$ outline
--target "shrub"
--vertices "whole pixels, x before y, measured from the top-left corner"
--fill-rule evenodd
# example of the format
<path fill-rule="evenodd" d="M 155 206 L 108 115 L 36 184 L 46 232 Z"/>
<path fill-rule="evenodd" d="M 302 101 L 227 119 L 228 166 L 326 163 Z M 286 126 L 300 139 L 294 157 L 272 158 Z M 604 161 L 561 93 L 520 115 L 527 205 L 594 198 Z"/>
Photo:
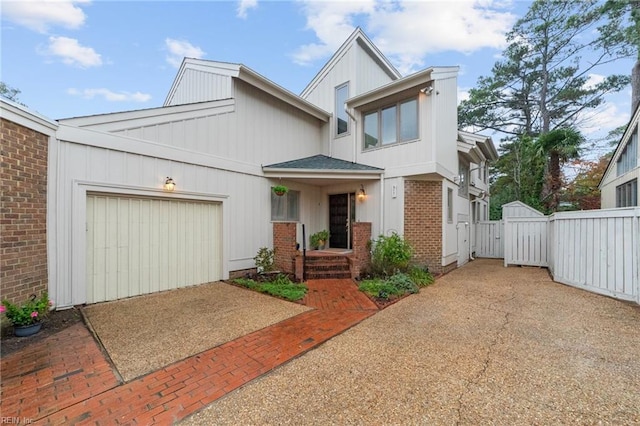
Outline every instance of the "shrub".
<path fill-rule="evenodd" d="M 396 273 L 387 279 L 387 283 L 395 288 L 402 294 L 414 294 L 419 292 L 419 287 L 411 280 L 409 276 L 403 273 Z"/>
<path fill-rule="evenodd" d="M 377 297 L 383 299 L 388 299 L 392 296 L 398 296 L 402 294 L 398 289 L 391 284 L 385 280 L 379 279 L 363 280 L 359 286 L 359 290 L 363 292 L 372 297 Z"/>
<path fill-rule="evenodd" d="M 27 301 L 21 304 L 15 304 L 6 299 L 2 300 L 0 307 L 0 313 L 4 312 L 9 321 L 15 326 L 24 326 L 34 324 L 40 322 L 48 313 L 51 307 L 52 303 L 49 299 L 46 291 L 44 291 L 39 299 L 35 294 L 31 295 Z"/>
<path fill-rule="evenodd" d="M 280 297 L 292 301 L 296 301 L 302 299 L 305 295 L 307 291 L 306 285 L 302 284 L 297 284 L 293 282 L 284 274 L 279 274 L 270 281 L 260 282 L 251 279 L 243 278 L 238 278 L 231 281 L 234 283 L 250 289 L 274 296 Z"/>
<path fill-rule="evenodd" d="M 254 258 L 258 273 L 271 272 L 274 268 L 274 262 L 275 250 L 263 247 L 259 249 L 257 254 Z"/>
<path fill-rule="evenodd" d="M 407 272 L 413 252 L 412 247 L 400 236 L 395 232 L 389 237 L 381 235 L 374 241 L 371 258 L 371 272 L 377 276 L 388 277 L 398 272 Z"/>
<path fill-rule="evenodd" d="M 410 268 L 408 275 L 414 283 L 420 287 L 425 287 L 433 283 L 435 280 L 432 274 L 429 271 L 427 267 L 414 266 Z"/>

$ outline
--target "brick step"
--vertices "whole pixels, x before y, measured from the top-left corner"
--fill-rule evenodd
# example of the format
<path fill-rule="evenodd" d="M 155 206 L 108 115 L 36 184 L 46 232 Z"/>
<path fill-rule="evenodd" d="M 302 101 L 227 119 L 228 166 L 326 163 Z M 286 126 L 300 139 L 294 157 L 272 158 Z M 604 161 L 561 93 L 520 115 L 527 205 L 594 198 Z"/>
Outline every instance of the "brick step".
<path fill-rule="evenodd" d="M 315 264 L 311 265 L 307 264 L 306 266 L 306 270 L 308 271 L 312 270 L 319 271 L 328 271 L 332 270 L 339 271 L 349 271 L 350 269 L 349 264 Z"/>
<path fill-rule="evenodd" d="M 351 279 L 351 272 L 349 271 L 337 272 L 339 271 L 323 271 L 325 272 L 317 271 L 307 271 L 306 275 L 306 279 Z"/>
<path fill-rule="evenodd" d="M 324 263 L 348 263 L 349 261 L 347 257 L 341 256 L 307 256 L 306 259 L 307 264 Z"/>

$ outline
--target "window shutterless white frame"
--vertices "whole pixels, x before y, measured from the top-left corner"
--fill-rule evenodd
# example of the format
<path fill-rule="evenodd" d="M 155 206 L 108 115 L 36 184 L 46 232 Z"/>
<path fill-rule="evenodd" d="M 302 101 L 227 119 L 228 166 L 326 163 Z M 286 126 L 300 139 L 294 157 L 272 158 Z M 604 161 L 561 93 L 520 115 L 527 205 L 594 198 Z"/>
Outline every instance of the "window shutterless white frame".
<path fill-rule="evenodd" d="M 367 150 L 409 141 L 415 140 L 419 138 L 418 101 L 417 97 L 414 97 L 364 113 L 363 128 L 363 150 Z"/>
<path fill-rule="evenodd" d="M 298 191 L 291 190 L 280 197 L 271 191 L 271 221 L 278 221 L 295 222 L 299 221 L 300 213 L 300 192 Z"/>
<path fill-rule="evenodd" d="M 449 223 L 453 223 L 453 189 L 451 188 L 447 188 L 447 222 Z"/>
<path fill-rule="evenodd" d="M 340 136 L 345 135 L 349 133 L 349 118 L 345 110 L 345 104 L 349 94 L 349 84 L 348 82 L 336 87 L 335 92 L 335 136 Z"/>

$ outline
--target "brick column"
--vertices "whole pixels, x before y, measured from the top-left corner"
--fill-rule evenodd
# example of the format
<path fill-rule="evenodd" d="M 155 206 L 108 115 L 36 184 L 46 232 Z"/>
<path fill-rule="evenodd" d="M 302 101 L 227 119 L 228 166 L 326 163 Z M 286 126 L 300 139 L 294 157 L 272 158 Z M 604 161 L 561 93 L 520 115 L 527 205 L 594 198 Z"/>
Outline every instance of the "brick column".
<path fill-rule="evenodd" d="M 438 181 L 416 181 L 406 180 L 405 185 L 404 231 L 404 237 L 414 250 L 414 258 L 421 264 L 426 264 L 431 272 L 438 274 L 444 272 L 442 265 L 442 254 L 443 250 L 442 233 L 443 212 L 442 207 L 443 198 L 442 183 Z"/>
<path fill-rule="evenodd" d="M 39 295 L 48 288 L 46 224 L 48 136 L 5 119 L 0 119 L 0 154 L 2 165 L 0 172 L 0 178 L 2 182 L 0 217 L 0 296 L 16 303 L 22 303 L 33 293 Z"/>
<path fill-rule="evenodd" d="M 296 241 L 297 231 L 296 223 L 276 222 L 278 223 L 273 223 L 273 242 L 275 253 L 275 268 L 280 271 L 291 274 L 294 273 L 294 262 L 297 251 L 296 250 Z"/>
<path fill-rule="evenodd" d="M 369 268 L 370 264 L 370 245 L 372 224 L 369 222 L 354 222 L 352 225 L 353 249 L 351 270 L 352 276 L 354 279 L 360 276 L 361 273 Z"/>

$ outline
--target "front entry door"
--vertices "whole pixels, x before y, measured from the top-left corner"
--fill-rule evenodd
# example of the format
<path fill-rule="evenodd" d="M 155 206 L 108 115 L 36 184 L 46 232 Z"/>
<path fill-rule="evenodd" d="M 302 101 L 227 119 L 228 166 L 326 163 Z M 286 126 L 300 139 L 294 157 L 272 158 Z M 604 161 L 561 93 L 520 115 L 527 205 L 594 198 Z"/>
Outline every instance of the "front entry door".
<path fill-rule="evenodd" d="M 355 220 L 355 193 L 341 194 L 330 195 L 329 206 L 330 237 L 329 246 L 332 248 L 339 248 L 350 249 L 352 241 L 351 232 L 351 225 Z"/>

